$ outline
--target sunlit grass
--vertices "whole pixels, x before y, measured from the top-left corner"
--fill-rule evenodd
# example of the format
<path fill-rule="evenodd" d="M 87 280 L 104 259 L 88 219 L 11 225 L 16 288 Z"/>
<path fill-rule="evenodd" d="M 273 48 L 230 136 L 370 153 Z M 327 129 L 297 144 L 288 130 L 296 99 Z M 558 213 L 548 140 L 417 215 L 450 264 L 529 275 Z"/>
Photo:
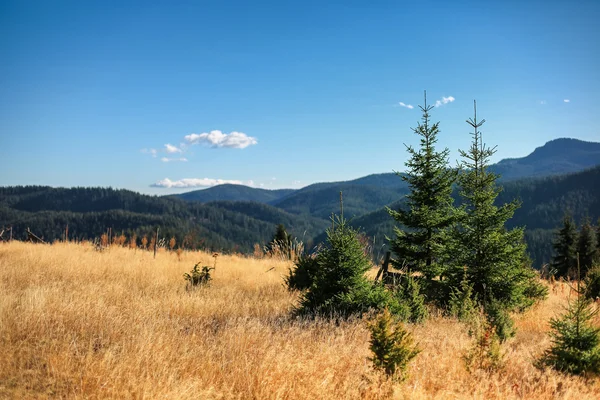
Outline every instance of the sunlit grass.
<path fill-rule="evenodd" d="M 468 374 L 460 357 L 471 344 L 466 328 L 456 321 L 435 315 L 423 325 L 409 326 L 423 351 L 408 368 L 409 379 L 399 384 L 388 383 L 373 370 L 369 361 L 369 337 L 364 321 L 356 320 L 337 325 L 328 322 L 290 320 L 289 314 L 297 298 L 283 286 L 283 277 L 291 264 L 275 259 L 259 259 L 220 255 L 210 286 L 187 291 L 183 275 L 198 262 L 212 267 L 214 263 L 213 254 L 184 252 L 178 256 L 175 252 L 159 251 L 155 260 L 150 252 L 114 246 L 104 251 L 96 251 L 93 247 L 70 243 L 49 246 L 14 242 L 0 244 L 0 398 L 182 398 L 199 399 L 228 398 L 335 399 L 358 398 L 405 398 L 442 399 L 465 398 L 490 399 L 594 399 L 600 397 L 600 382 L 536 369 L 532 363 L 549 344 L 548 321 L 566 302 L 569 290 L 558 284 L 547 301 L 517 318 L 518 334 L 504 347 L 507 353 L 505 370 L 491 374 Z"/>

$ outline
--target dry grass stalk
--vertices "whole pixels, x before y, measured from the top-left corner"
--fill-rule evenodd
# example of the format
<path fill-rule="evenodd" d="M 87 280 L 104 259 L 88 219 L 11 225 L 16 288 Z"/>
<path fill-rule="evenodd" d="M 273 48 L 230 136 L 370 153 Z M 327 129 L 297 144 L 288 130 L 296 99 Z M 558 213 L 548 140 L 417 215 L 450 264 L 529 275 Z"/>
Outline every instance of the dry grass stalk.
<path fill-rule="evenodd" d="M 131 249 L 136 249 L 137 247 L 137 238 L 135 234 L 132 234 L 131 238 L 130 236 L 129 247 Z"/>

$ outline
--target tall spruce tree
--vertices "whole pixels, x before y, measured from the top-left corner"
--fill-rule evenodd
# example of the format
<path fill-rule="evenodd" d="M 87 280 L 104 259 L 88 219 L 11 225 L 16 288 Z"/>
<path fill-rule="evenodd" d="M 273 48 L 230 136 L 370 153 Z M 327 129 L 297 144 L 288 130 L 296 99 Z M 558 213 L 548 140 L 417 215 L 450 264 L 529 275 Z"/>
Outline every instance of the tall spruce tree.
<path fill-rule="evenodd" d="M 459 191 L 463 203 L 458 212 L 457 222 L 452 230 L 452 267 L 447 281 L 453 290 L 459 290 L 465 279 L 472 288 L 472 296 L 481 302 L 489 316 L 498 322 L 500 314 L 526 308 L 545 293 L 536 279 L 536 272 L 529 266 L 524 239 L 524 228 L 506 229 L 505 225 L 520 205 L 516 200 L 499 206 L 494 203 L 502 188 L 497 183 L 499 176 L 488 170 L 490 158 L 496 151 L 496 147 L 487 147 L 484 143 L 479 129 L 486 120 L 477 121 L 476 103 L 474 101 L 474 118 L 466 121 L 473 129 L 471 146 L 468 151 L 459 150 L 462 160 L 460 164 L 461 172 L 458 177 Z M 501 331 L 502 327 L 496 326 L 497 330 Z M 504 319 L 508 316 L 502 315 Z"/>
<path fill-rule="evenodd" d="M 575 224 L 571 215 L 567 213 L 563 218 L 563 226 L 557 233 L 553 246 L 555 253 L 551 264 L 555 272 L 555 277 L 567 277 L 575 271 L 576 265 L 577 239 L 577 233 Z"/>
<path fill-rule="evenodd" d="M 403 267 L 415 272 L 420 272 L 429 280 L 444 273 L 440 262 L 445 251 L 447 235 L 446 231 L 454 221 L 452 187 L 456 177 L 456 172 L 448 166 L 449 149 L 437 152 L 435 146 L 439 129 L 439 122 L 431 124 L 429 115 L 434 106 L 427 105 L 426 92 L 424 106 L 420 106 L 422 113 L 422 122 L 412 129 L 420 138 L 420 148 L 416 149 L 411 146 L 406 146 L 411 158 L 406 162 L 407 174 L 396 173 L 410 186 L 410 192 L 406 197 L 406 207 L 394 210 L 388 208 L 388 214 L 401 225 L 394 228 L 395 236 L 391 241 L 391 248 L 396 256 L 392 263 L 397 267 Z"/>
<path fill-rule="evenodd" d="M 583 223 L 580 230 L 578 241 L 578 249 L 581 271 L 581 276 L 585 277 L 594 264 L 596 258 L 597 246 L 596 234 L 588 219 L 586 219 Z"/>

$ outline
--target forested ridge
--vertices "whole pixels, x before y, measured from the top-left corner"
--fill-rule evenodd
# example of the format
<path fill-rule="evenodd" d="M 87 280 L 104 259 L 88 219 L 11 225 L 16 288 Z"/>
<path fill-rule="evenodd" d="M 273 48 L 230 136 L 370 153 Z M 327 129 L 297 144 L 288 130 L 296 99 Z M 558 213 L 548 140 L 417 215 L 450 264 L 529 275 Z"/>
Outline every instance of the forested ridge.
<path fill-rule="evenodd" d="M 217 250 L 249 252 L 255 243 L 264 245 L 271 239 L 277 225 L 282 223 L 292 235 L 304 241 L 308 247 L 323 240 L 324 229 L 329 225 L 328 216 L 339 208 L 339 190 L 344 191 L 344 213 L 351 218 L 351 224 L 359 228 L 374 242 L 376 249 L 385 249 L 388 244 L 386 238 L 392 234 L 394 222 L 383 207 L 388 204 L 391 209 L 401 208 L 407 187 L 401 183 L 392 187 L 393 178 L 401 182 L 399 177 L 386 174 L 369 176 L 345 183 L 317 184 L 293 193 L 283 192 L 284 198 L 274 205 L 250 201 L 213 201 L 205 203 L 187 201 L 171 196 L 150 196 L 123 189 L 101 188 L 57 188 L 38 186 L 0 187 L 0 229 L 12 226 L 14 239 L 25 239 L 27 227 L 48 241 L 64 238 L 65 229 L 68 224 L 70 239 L 94 239 L 110 228 L 114 233 L 138 236 L 150 235 L 159 226 L 162 238 L 174 237 L 180 245 L 185 239 L 189 246 Z M 524 226 L 528 252 L 537 268 L 551 260 L 553 236 L 567 210 L 573 215 L 576 225 L 588 217 L 594 224 L 600 216 L 600 165 L 577 173 L 507 181 L 502 182 L 503 190 L 496 199 L 499 205 L 518 198 L 521 204 L 507 224 L 508 228 Z"/>
<path fill-rule="evenodd" d="M 106 188 L 56 188 L 36 186 L 0 187 L 0 227 L 13 227 L 13 238 L 25 240 L 27 227 L 47 241 L 63 239 L 67 225 L 70 239 L 92 239 L 98 237 L 109 228 L 115 233 L 123 233 L 129 236 L 134 234 L 139 238 L 160 228 L 161 236 L 167 238 L 175 237 L 179 244 L 186 240 L 190 247 L 199 247 L 214 250 L 235 250 L 245 252 L 251 250 L 255 243 L 267 243 L 278 223 L 285 223 L 291 233 L 300 237 L 306 232 L 310 237 L 324 229 L 324 221 L 299 217 L 260 203 L 232 204 L 225 202 L 216 202 L 209 204 L 191 203 L 174 198 L 143 195 L 129 190 Z"/>

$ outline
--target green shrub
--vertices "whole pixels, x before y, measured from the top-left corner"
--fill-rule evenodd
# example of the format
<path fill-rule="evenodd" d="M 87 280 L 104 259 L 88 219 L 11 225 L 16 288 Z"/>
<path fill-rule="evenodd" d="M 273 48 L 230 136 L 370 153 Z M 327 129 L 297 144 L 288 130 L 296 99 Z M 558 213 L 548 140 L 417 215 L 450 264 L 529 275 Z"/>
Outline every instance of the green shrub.
<path fill-rule="evenodd" d="M 193 287 L 201 285 L 207 285 L 212 278 L 210 272 L 216 268 L 210 268 L 207 266 L 203 266 L 201 271 L 199 269 L 200 263 L 197 263 L 193 268 L 191 272 L 184 274 L 184 279 Z"/>
<path fill-rule="evenodd" d="M 516 332 L 513 319 L 511 317 L 508 309 L 500 301 L 492 300 L 484 305 L 484 310 L 488 323 L 494 328 L 495 332 L 500 340 L 502 342 L 514 336 Z"/>
<path fill-rule="evenodd" d="M 515 310 L 519 312 L 525 311 L 532 306 L 537 303 L 547 298 L 548 294 L 548 287 L 541 283 L 540 279 L 530 279 L 524 284 L 524 288 L 521 299 L 517 303 Z"/>
<path fill-rule="evenodd" d="M 585 285 L 584 294 L 587 299 L 594 301 L 600 297 L 600 265 L 596 265 L 589 270 L 586 277 L 585 281 Z"/>
<path fill-rule="evenodd" d="M 416 323 L 424 321 L 428 315 L 428 311 L 425 305 L 425 298 L 421 292 L 420 284 L 416 278 L 408 274 L 406 274 L 400 281 L 398 285 L 396 285 L 395 291 L 398 302 L 407 306 L 409 311 L 408 321 Z"/>
<path fill-rule="evenodd" d="M 465 272 L 465 274 L 458 288 L 452 288 L 449 298 L 448 309 L 448 313 L 452 316 L 459 319 L 460 321 L 469 323 L 477 316 L 478 310 L 478 306 L 475 295 L 473 293 L 473 286 L 469 283 Z"/>
<path fill-rule="evenodd" d="M 367 283 L 356 288 L 350 292 L 339 295 L 334 299 L 337 312 L 342 315 L 357 315 L 362 314 L 371 310 L 382 310 L 387 308 L 397 319 L 404 321 L 410 320 L 411 316 L 411 311 L 409 307 L 406 303 L 400 301 L 388 290 L 381 284 L 366 282 Z"/>
<path fill-rule="evenodd" d="M 481 370 L 488 372 L 496 371 L 502 368 L 503 364 L 503 355 L 501 351 L 500 338 L 497 333 L 496 328 L 490 323 L 484 314 L 474 315 L 470 322 L 471 326 L 468 334 L 474 338 L 474 342 L 463 357 L 463 360 L 468 371 Z"/>
<path fill-rule="evenodd" d="M 301 255 L 296 262 L 293 267 L 289 269 L 288 274 L 284 279 L 287 287 L 290 291 L 297 290 L 301 291 L 309 288 L 312 284 L 318 268 L 317 254 L 311 255 Z"/>
<path fill-rule="evenodd" d="M 411 333 L 406 330 L 401 322 L 395 322 L 390 312 L 386 309 L 370 322 L 368 327 L 371 334 L 370 345 L 370 349 L 373 355 L 370 359 L 373 363 L 376 369 L 384 371 L 386 375 L 403 380 L 406 376 L 406 369 L 408 365 L 421 351 L 414 343 Z"/>

